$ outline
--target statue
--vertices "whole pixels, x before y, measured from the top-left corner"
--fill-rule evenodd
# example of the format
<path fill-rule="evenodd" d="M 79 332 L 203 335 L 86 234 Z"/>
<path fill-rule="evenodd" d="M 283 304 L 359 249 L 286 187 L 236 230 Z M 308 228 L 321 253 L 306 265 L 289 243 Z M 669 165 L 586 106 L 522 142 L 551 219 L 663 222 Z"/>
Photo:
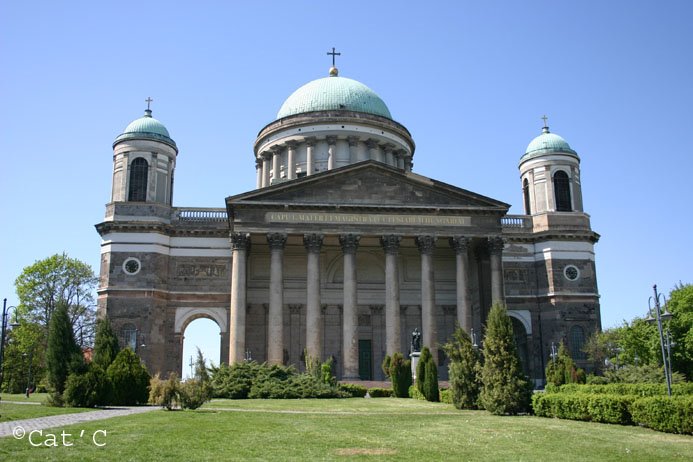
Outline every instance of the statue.
<path fill-rule="evenodd" d="M 412 333 L 412 352 L 419 352 L 421 348 L 421 334 L 417 327 L 416 327 Z"/>

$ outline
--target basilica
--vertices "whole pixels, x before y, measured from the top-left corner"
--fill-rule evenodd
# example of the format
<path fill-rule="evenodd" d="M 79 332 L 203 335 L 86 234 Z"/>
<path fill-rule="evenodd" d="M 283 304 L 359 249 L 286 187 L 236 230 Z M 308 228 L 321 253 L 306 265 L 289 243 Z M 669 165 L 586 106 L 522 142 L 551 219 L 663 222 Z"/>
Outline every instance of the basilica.
<path fill-rule="evenodd" d="M 122 343 L 136 349 L 152 373 L 181 372 L 184 332 L 189 323 L 201 317 L 213 320 L 221 330 L 221 362 L 233 363 L 250 359 L 305 367 L 306 354 L 324 360 L 332 356 L 338 378 L 345 380 L 383 380 L 380 361 L 396 352 L 411 353 L 411 334 L 416 328 L 438 362 L 440 378 L 447 378 L 447 359 L 441 347 L 459 324 L 481 347 L 487 313 L 494 302 L 507 304 L 523 369 L 538 387 L 544 382 L 544 368 L 555 346 L 563 341 L 579 366 L 590 368 L 582 348 L 587 336 L 601 328 L 594 248 L 599 237 L 583 209 L 578 153 L 546 124 L 518 158 L 524 215 L 508 215 L 509 204 L 413 172 L 415 145 L 411 132 L 394 118 L 384 101 L 365 84 L 342 76 L 333 65 L 328 75 L 301 86 L 282 103 L 275 119 L 259 130 L 254 146 L 256 188 L 249 191 L 229 191 L 229 197 L 219 199 L 220 208 L 174 206 L 172 186 L 179 148 L 164 125 L 147 109 L 144 116 L 132 121 L 113 142 L 112 194 L 103 221 L 95 226 L 102 239 L 98 303 L 100 314 L 109 318 Z"/>

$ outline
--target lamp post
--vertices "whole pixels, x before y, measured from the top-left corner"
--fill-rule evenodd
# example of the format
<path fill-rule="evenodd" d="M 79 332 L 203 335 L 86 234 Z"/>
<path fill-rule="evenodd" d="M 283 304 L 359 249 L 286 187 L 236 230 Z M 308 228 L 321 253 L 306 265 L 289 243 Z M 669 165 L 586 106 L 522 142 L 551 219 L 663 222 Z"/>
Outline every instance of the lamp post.
<path fill-rule="evenodd" d="M 479 347 L 479 346 L 477 342 L 477 337 L 473 327 L 470 331 L 471 337 L 471 341 L 473 348 L 478 349 Z"/>
<path fill-rule="evenodd" d="M 552 342 L 551 345 L 551 351 L 550 356 L 555 367 L 556 358 L 558 357 L 558 353 L 557 348 L 555 342 Z"/>
<path fill-rule="evenodd" d="M 0 319 L 1 328 L 0 337 L 0 388 L 3 382 L 4 376 L 4 371 L 3 367 L 4 363 L 4 352 L 6 336 L 6 333 L 8 325 L 8 319 L 11 309 L 15 309 L 15 321 L 17 314 L 16 307 L 14 306 L 7 307 L 7 300 L 6 297 L 3 301 L 2 317 Z M 10 325 L 11 327 L 15 327 L 19 324 L 16 322 Z"/>
<path fill-rule="evenodd" d="M 650 297 L 648 301 L 648 306 L 649 308 L 647 322 L 652 323 L 656 322 L 659 335 L 666 382 L 667 386 L 668 395 L 671 396 L 671 370 L 669 362 L 667 361 L 666 346 L 669 342 L 665 342 L 665 339 L 662 326 L 662 322 L 671 318 L 673 316 L 666 309 L 666 300 L 664 296 L 658 293 L 656 283 L 653 287 L 654 297 Z M 662 312 L 660 301 L 660 296 L 664 301 L 664 312 Z M 654 309 L 656 317 L 652 316 L 653 307 L 651 306 L 654 300 Z"/>

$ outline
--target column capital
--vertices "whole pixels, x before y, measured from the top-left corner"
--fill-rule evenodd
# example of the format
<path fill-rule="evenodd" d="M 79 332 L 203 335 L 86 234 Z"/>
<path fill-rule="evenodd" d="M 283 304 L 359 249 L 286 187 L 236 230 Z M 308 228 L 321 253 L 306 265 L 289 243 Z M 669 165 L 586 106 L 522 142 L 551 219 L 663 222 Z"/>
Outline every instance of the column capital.
<path fill-rule="evenodd" d="M 331 135 L 330 136 L 326 136 L 326 140 L 329 146 L 330 145 L 335 145 L 337 141 L 337 136 Z"/>
<path fill-rule="evenodd" d="M 457 236 L 453 237 L 450 237 L 449 240 L 450 247 L 454 249 L 457 254 L 466 254 L 471 240 L 467 237 L 463 236 Z"/>
<path fill-rule="evenodd" d="M 360 239 L 360 235 L 350 234 L 343 234 L 339 236 L 339 241 L 341 245 L 344 254 L 353 254 L 357 251 Z"/>
<path fill-rule="evenodd" d="M 298 304 L 299 305 L 290 304 L 289 307 L 289 311 L 291 315 L 300 315 L 301 311 L 302 305 Z"/>
<path fill-rule="evenodd" d="M 317 141 L 317 138 L 313 136 L 309 137 L 304 138 L 304 142 L 307 146 L 312 147 L 314 147 Z"/>
<path fill-rule="evenodd" d="M 491 255 L 501 255 L 504 248 L 504 239 L 499 236 L 488 237 L 487 245 Z"/>
<path fill-rule="evenodd" d="M 250 233 L 235 233 L 233 232 L 229 234 L 230 243 L 231 243 L 232 250 L 248 250 L 250 246 Z"/>
<path fill-rule="evenodd" d="M 285 146 L 290 149 L 294 149 L 298 147 L 299 143 L 295 140 L 289 140 L 284 143 Z"/>
<path fill-rule="evenodd" d="M 267 160 L 271 160 L 273 153 L 269 151 L 265 151 L 260 154 L 261 158 L 262 156 L 263 161 Z"/>
<path fill-rule="evenodd" d="M 394 152 L 395 145 L 391 143 L 386 143 L 382 145 L 382 149 L 386 152 Z"/>
<path fill-rule="evenodd" d="M 386 254 L 397 254 L 399 249 L 400 244 L 402 237 L 398 235 L 383 235 L 380 239 L 381 246 L 382 246 Z"/>
<path fill-rule="evenodd" d="M 321 249 L 323 243 L 324 235 L 320 234 L 304 234 L 303 239 L 304 245 L 306 249 L 309 253 L 319 253 Z"/>
<path fill-rule="evenodd" d="M 369 305 L 369 308 L 372 314 L 377 315 L 382 315 L 383 309 L 384 309 L 384 305 Z"/>
<path fill-rule="evenodd" d="M 378 148 L 378 141 L 375 139 L 370 138 L 365 141 L 365 142 L 367 146 L 369 149 L 373 149 Z"/>
<path fill-rule="evenodd" d="M 269 148 L 272 154 L 272 155 L 279 154 L 280 154 L 283 148 L 279 145 L 274 145 Z"/>
<path fill-rule="evenodd" d="M 261 169 L 262 167 L 263 161 L 263 157 L 261 153 L 257 158 L 256 156 L 256 169 Z"/>
<path fill-rule="evenodd" d="M 415 240 L 421 254 L 430 255 L 432 254 L 435 248 L 436 237 L 429 235 L 420 235 L 422 236 L 417 236 Z"/>
<path fill-rule="evenodd" d="M 348 143 L 350 147 L 357 146 L 360 140 L 361 139 L 357 136 L 348 136 L 347 139 Z"/>
<path fill-rule="evenodd" d="M 274 250 L 277 249 L 283 249 L 285 245 L 287 238 L 287 234 L 283 233 L 267 233 L 267 239 L 270 249 Z"/>

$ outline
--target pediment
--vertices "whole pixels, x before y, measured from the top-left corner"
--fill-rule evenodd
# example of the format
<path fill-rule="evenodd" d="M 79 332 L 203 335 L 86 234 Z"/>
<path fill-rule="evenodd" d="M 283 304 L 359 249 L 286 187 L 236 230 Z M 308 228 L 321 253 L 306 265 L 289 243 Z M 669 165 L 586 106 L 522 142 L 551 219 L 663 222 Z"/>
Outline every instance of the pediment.
<path fill-rule="evenodd" d="M 499 201 L 441 182 L 409 172 L 404 172 L 376 161 L 366 161 L 355 164 L 274 185 L 227 198 L 227 206 L 261 204 L 266 206 L 287 204 L 313 206 L 418 208 L 423 207 L 473 209 L 493 209 L 507 212 L 509 205 Z"/>

